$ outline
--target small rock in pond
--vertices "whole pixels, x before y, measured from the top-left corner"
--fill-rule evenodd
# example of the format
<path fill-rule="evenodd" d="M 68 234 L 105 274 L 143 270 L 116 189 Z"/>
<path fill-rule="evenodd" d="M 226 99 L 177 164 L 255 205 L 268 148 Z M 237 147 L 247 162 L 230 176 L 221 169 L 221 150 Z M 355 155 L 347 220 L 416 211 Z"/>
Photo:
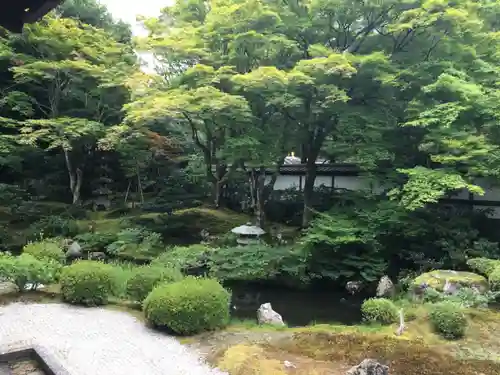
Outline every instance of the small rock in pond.
<path fill-rule="evenodd" d="M 395 293 L 395 287 L 393 283 L 390 278 L 386 275 L 384 275 L 380 280 L 377 287 L 376 294 L 377 297 L 392 297 Z"/>
<path fill-rule="evenodd" d="M 281 315 L 272 309 L 271 303 L 263 303 L 259 308 L 257 312 L 257 318 L 259 324 L 267 324 L 285 326 Z"/>
<path fill-rule="evenodd" d="M 351 368 L 346 374 L 347 375 L 389 375 L 389 368 L 372 359 L 365 359 L 358 365 Z"/>

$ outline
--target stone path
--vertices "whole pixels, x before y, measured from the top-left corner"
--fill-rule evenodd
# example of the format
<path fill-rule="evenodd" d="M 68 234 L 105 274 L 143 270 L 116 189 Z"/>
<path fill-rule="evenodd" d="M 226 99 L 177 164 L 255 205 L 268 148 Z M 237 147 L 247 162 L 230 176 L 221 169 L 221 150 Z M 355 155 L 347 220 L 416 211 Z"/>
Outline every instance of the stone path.
<path fill-rule="evenodd" d="M 58 304 L 29 304 L 15 303 L 0 307 L 0 346 L 4 346 L 24 342 L 40 346 L 65 368 L 72 375 L 87 375 L 91 374 L 112 375 L 228 375 L 216 369 L 212 369 L 201 360 L 198 353 L 192 349 L 179 343 L 176 339 L 149 329 L 141 322 L 126 313 L 98 308 L 83 308 Z"/>

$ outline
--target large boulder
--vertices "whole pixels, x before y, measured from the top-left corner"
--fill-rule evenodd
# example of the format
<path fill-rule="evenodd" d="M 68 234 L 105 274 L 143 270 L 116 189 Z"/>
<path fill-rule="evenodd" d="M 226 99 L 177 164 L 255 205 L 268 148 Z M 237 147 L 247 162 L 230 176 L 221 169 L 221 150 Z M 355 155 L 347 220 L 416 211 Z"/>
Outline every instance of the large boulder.
<path fill-rule="evenodd" d="M 365 359 L 358 365 L 351 368 L 346 374 L 347 375 L 389 375 L 389 368 L 372 359 Z"/>
<path fill-rule="evenodd" d="M 269 324 L 273 325 L 284 326 L 285 324 L 282 319 L 281 315 L 272 309 L 271 303 L 263 303 L 259 308 L 257 312 L 257 318 L 259 324 Z"/>
<path fill-rule="evenodd" d="M 422 287 L 424 285 L 442 292 L 444 291 L 446 284 L 446 289 L 450 288 L 456 290 L 457 290 L 463 287 L 474 288 L 481 292 L 488 290 L 488 282 L 486 278 L 478 274 L 470 272 L 447 270 L 436 270 L 422 274 L 413 280 L 413 289 L 415 290 Z"/>
<path fill-rule="evenodd" d="M 389 298 L 394 296 L 396 292 L 396 289 L 393 283 L 390 278 L 386 275 L 379 280 L 379 281 L 376 292 L 376 296 L 379 297 L 389 297 Z"/>

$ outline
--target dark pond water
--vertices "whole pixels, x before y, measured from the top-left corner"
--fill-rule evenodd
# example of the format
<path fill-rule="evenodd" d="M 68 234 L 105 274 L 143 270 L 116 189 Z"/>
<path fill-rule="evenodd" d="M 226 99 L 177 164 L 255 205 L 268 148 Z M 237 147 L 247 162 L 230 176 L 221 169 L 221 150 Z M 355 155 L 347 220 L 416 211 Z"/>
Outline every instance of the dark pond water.
<path fill-rule="evenodd" d="M 303 326 L 313 323 L 339 323 L 349 325 L 358 324 L 361 320 L 361 305 L 363 301 L 363 296 L 352 296 L 346 293 L 336 291 L 314 290 L 297 290 L 260 284 L 252 284 L 232 283 L 225 286 L 232 291 L 233 298 L 232 303 L 233 307 L 232 312 L 233 317 L 246 320 L 250 319 L 255 320 L 257 310 L 261 304 L 270 302 L 274 310 L 281 314 L 286 323 L 292 327 Z"/>

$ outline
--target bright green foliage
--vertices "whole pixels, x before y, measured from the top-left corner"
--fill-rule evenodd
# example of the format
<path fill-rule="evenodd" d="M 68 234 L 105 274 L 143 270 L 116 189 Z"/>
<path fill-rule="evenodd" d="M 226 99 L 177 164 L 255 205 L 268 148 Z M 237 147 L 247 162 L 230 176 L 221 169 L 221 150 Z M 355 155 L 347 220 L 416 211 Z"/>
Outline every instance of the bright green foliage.
<path fill-rule="evenodd" d="M 106 304 L 114 289 L 113 270 L 112 266 L 100 262 L 92 261 L 79 261 L 63 269 L 60 280 L 61 290 L 62 296 L 64 301 L 73 304 L 92 306 L 102 305 Z"/>
<path fill-rule="evenodd" d="M 65 254 L 63 250 L 60 245 L 54 241 L 47 240 L 45 241 L 36 242 L 28 243 L 23 249 L 23 253 L 30 254 L 35 258 L 41 260 L 50 260 L 62 263 L 65 258 Z"/>
<path fill-rule="evenodd" d="M 363 320 L 368 323 L 391 324 L 396 322 L 398 318 L 398 311 L 396 305 L 390 300 L 383 298 L 371 298 L 364 302 L 361 308 L 362 312 Z"/>
<path fill-rule="evenodd" d="M 230 302 L 230 293 L 226 290 L 214 279 L 187 277 L 181 281 L 173 283 L 160 285 L 153 290 L 144 301 L 143 308 L 147 321 L 157 327 L 166 328 L 178 334 L 187 335 L 194 334 L 221 328 L 228 324 L 230 316 L 229 310 Z"/>
<path fill-rule="evenodd" d="M 434 329 L 445 338 L 450 339 L 457 339 L 464 336 L 468 325 L 467 319 L 461 306 L 452 302 L 440 302 L 440 303 L 433 305 L 429 314 L 430 321 Z"/>
<path fill-rule="evenodd" d="M 467 261 L 467 265 L 473 270 L 482 275 L 489 277 L 490 275 L 497 267 L 500 268 L 500 260 L 484 258 L 472 258 Z"/>
<path fill-rule="evenodd" d="M 44 259 L 40 260 L 29 254 L 22 254 L 16 257 L 8 254 L 0 254 L 0 278 L 13 283 L 18 287 L 20 292 L 25 291 L 28 284 L 32 284 L 30 289 L 34 290 L 41 284 L 47 285 L 56 281 L 58 277 L 61 268 L 61 264 L 53 260 Z"/>
<path fill-rule="evenodd" d="M 500 267 L 495 267 L 490 273 L 488 279 L 491 291 L 500 291 Z"/>
<path fill-rule="evenodd" d="M 183 276 L 179 269 L 154 266 L 142 266 L 144 267 L 139 267 L 133 270 L 132 276 L 127 280 L 126 287 L 126 293 L 132 300 L 142 302 L 147 296 L 158 284 L 163 283 L 175 282 L 181 280 Z"/>
<path fill-rule="evenodd" d="M 388 195 L 394 197 L 401 195 L 401 204 L 406 208 L 410 210 L 414 210 L 422 207 L 429 203 L 436 203 L 439 199 L 444 197 L 448 192 L 459 191 L 462 189 L 466 189 L 473 193 L 483 195 L 484 192 L 482 188 L 466 182 L 462 176 L 441 170 L 433 170 L 422 167 L 417 167 L 405 170 L 401 169 L 399 172 L 408 176 L 408 180 L 402 188 L 395 188 Z"/>

